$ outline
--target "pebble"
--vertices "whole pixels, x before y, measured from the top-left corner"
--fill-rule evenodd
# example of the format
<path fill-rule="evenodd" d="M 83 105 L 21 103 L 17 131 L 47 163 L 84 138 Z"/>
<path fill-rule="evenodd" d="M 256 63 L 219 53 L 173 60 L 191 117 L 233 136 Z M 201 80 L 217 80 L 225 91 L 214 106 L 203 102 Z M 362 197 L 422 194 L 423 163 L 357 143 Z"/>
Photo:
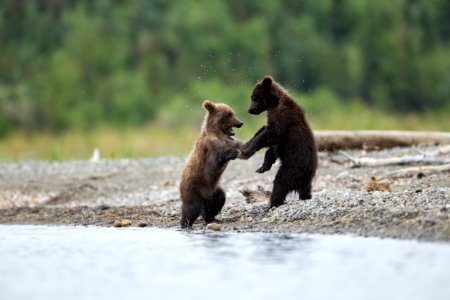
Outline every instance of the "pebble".
<path fill-rule="evenodd" d="M 132 222 L 129 220 L 125 219 L 121 221 L 117 220 L 114 222 L 113 226 L 116 227 L 127 227 L 132 225 Z"/>
<path fill-rule="evenodd" d="M 140 222 L 136 225 L 139 227 L 147 227 L 148 225 L 148 223 L 144 222 Z"/>
<path fill-rule="evenodd" d="M 130 220 L 126 219 L 122 220 L 121 223 L 122 227 L 127 227 L 132 225 L 132 222 Z"/>
<path fill-rule="evenodd" d="M 218 231 L 222 230 L 221 229 L 221 225 L 217 223 L 209 223 L 206 227 L 207 230 Z"/>

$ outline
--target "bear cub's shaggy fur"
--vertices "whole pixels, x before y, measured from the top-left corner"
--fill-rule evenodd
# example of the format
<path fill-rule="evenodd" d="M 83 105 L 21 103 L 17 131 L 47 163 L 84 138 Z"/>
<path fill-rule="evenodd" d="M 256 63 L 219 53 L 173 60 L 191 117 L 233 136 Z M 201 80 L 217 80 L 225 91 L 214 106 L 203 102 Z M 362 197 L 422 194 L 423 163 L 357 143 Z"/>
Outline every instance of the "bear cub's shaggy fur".
<path fill-rule="evenodd" d="M 306 119 L 304 109 L 276 82 L 269 75 L 256 84 L 251 96 L 251 103 L 248 113 L 257 115 L 267 110 L 267 125 L 262 127 L 251 140 L 246 143 L 242 152 L 243 157 L 249 157 L 262 148 L 268 147 L 263 164 L 256 172 L 262 173 L 269 170 L 278 157 L 281 164 L 274 180 L 273 190 L 270 200 L 270 206 L 275 207 L 283 204 L 288 193 L 292 191 L 297 191 L 302 199 L 311 199 L 311 183 L 315 175 L 318 163 L 316 147 L 313 133 Z"/>
<path fill-rule="evenodd" d="M 235 112 L 228 106 L 224 104 L 215 104 L 210 101 L 206 100 L 203 105 L 207 112 L 203 123 L 201 132 L 187 160 L 182 174 L 180 186 L 180 193 L 182 204 L 182 209 L 180 223 L 181 227 L 192 226 L 197 217 L 201 214 L 205 223 L 209 223 L 213 221 L 224 205 L 226 197 L 224 191 L 218 184 L 221 176 L 230 160 L 234 160 L 239 156 L 241 143 L 233 139 L 234 134 L 233 127 L 240 128 L 243 124 L 236 116 Z"/>

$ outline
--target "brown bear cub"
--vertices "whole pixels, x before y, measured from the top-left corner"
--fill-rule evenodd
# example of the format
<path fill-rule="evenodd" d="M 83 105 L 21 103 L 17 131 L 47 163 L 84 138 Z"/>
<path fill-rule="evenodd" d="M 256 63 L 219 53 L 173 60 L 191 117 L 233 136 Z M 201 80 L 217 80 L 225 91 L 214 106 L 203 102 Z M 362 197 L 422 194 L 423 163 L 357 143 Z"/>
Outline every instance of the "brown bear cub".
<path fill-rule="evenodd" d="M 181 178 L 180 191 L 182 206 L 181 218 L 180 223 L 181 227 L 191 226 L 201 213 L 205 223 L 209 223 L 213 221 L 224 205 L 226 197 L 223 189 L 218 186 L 219 180 L 229 161 L 237 158 L 240 154 L 240 149 L 241 143 L 233 139 L 234 134 L 233 127 L 240 128 L 243 124 L 236 116 L 235 112 L 228 106 L 224 104 L 215 104 L 207 100 L 202 104 L 207 111 L 202 127 L 200 135 L 187 159 Z"/>
<path fill-rule="evenodd" d="M 257 115 L 267 110 L 267 125 L 262 127 L 251 140 L 247 142 L 242 150 L 242 157 L 249 157 L 262 148 L 267 148 L 262 166 L 256 171 L 261 173 L 269 170 L 278 157 L 281 164 L 274 180 L 273 190 L 270 200 L 270 206 L 275 207 L 283 204 L 288 193 L 292 191 L 297 191 L 301 199 L 311 199 L 311 183 L 315 175 L 318 163 L 316 147 L 313 133 L 306 119 L 304 110 L 282 87 L 269 76 L 267 76 L 256 84 L 251 96 L 251 103 L 248 113 Z"/>

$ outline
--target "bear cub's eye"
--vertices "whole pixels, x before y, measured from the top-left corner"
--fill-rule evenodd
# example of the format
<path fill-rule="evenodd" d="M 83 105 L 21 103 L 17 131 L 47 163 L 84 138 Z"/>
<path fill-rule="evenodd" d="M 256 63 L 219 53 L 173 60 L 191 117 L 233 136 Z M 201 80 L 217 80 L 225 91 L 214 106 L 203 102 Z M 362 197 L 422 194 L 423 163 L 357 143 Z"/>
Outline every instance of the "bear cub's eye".
<path fill-rule="evenodd" d="M 230 112 L 228 112 L 226 116 L 227 118 L 231 118 L 233 114 Z"/>

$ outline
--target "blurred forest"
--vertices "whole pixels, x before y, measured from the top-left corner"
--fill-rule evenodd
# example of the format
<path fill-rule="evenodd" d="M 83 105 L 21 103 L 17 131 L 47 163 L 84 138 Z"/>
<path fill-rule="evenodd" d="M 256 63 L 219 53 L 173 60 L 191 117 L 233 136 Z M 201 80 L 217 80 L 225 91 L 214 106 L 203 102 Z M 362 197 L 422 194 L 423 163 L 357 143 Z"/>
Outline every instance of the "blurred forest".
<path fill-rule="evenodd" d="M 252 87 L 257 80 L 269 74 L 288 88 L 307 109 L 312 118 L 314 128 L 340 129 L 329 126 L 359 129 L 378 127 L 385 129 L 390 123 L 365 124 L 365 116 L 390 116 L 393 121 L 398 116 L 426 116 L 423 123 L 419 117 L 412 126 L 394 124 L 398 127 L 416 129 L 427 128 L 428 120 L 434 120 L 432 129 L 450 130 L 450 0 L 279 0 L 178 1 L 162 0 L 28 0 L 0 0 L 0 138 L 17 131 L 29 133 L 44 132 L 62 133 L 71 130 L 89 130 L 106 126 L 124 128 L 153 124 L 172 129 L 188 126 L 198 128 L 203 112 L 200 105 L 204 99 L 229 103 L 252 131 L 258 121 L 246 113 Z M 341 114 L 334 122 L 333 113 Z"/>

